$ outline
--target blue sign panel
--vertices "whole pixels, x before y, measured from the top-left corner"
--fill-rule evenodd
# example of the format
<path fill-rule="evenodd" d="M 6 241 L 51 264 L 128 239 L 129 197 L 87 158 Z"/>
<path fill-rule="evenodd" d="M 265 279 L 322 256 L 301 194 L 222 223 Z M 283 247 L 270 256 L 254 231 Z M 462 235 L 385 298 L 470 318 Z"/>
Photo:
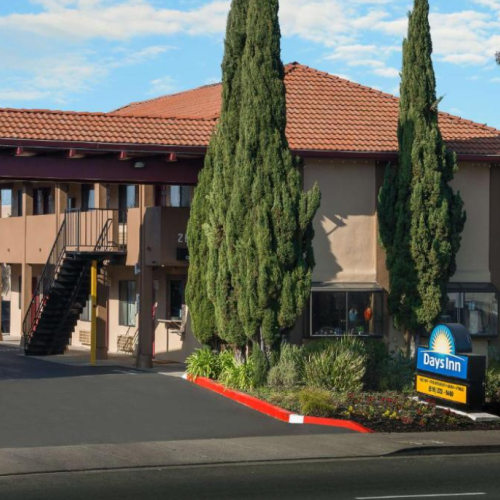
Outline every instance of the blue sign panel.
<path fill-rule="evenodd" d="M 460 356 L 453 354 L 446 354 L 423 348 L 418 348 L 417 365 L 417 369 L 423 371 L 447 377 L 457 378 L 466 380 L 468 372 L 468 357 Z"/>

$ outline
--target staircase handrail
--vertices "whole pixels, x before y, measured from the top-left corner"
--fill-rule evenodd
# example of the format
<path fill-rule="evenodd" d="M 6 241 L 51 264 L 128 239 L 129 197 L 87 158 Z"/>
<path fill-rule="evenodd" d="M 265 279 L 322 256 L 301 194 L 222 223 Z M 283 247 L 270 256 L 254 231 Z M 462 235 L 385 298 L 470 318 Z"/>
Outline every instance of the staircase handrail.
<path fill-rule="evenodd" d="M 34 328 L 38 322 L 44 307 L 44 296 L 46 296 L 52 287 L 60 267 L 68 248 L 76 248 L 80 252 L 81 246 L 85 249 L 85 245 L 81 245 L 82 234 L 81 233 L 81 213 L 105 213 L 109 212 L 114 213 L 118 212 L 118 221 L 119 219 L 119 210 L 115 209 L 90 209 L 86 210 L 78 209 L 69 209 L 65 211 L 65 215 L 60 227 L 48 258 L 33 294 L 25 315 L 23 322 L 23 330 L 24 344 L 26 346 L 33 334 Z M 117 243 L 109 240 L 108 235 L 114 221 L 114 219 L 109 217 L 104 222 L 104 217 L 95 221 L 96 226 L 101 221 L 103 224 L 101 231 L 91 251 L 97 252 L 110 249 L 124 250 L 126 243 Z M 74 214 L 77 218 L 77 223 L 76 227 L 69 227 L 68 218 L 69 214 Z M 84 238 L 86 243 L 87 234 L 85 231 Z M 78 288 L 82 281 L 79 280 Z"/>
<path fill-rule="evenodd" d="M 25 344 L 30 337 L 33 331 L 33 327 L 39 317 L 40 313 L 43 308 L 43 298 L 52 286 L 60 264 L 65 254 L 66 242 L 66 217 L 60 227 L 53 246 L 36 287 L 29 305 L 27 309 L 25 317 L 23 321 L 23 332 Z M 27 323 L 31 316 L 32 320 L 28 330 Z M 33 308 L 36 304 L 38 298 L 39 304 L 33 312 Z M 58 252 L 59 245 L 62 240 L 63 244 Z M 50 273 L 51 265 L 53 267 Z"/>

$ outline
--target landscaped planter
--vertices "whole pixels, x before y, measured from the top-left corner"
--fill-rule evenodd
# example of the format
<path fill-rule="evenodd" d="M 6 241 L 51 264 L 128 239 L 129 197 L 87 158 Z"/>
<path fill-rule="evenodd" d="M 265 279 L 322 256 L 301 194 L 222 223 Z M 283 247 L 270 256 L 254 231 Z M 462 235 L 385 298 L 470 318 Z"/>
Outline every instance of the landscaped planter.
<path fill-rule="evenodd" d="M 262 399 L 227 387 L 211 379 L 203 377 L 193 377 L 186 374 L 184 378 L 199 386 L 217 393 L 264 414 L 290 424 L 300 424 L 319 425 L 343 428 L 362 433 L 385 432 L 408 432 L 474 430 L 500 430 L 500 423 L 476 423 L 464 417 L 454 417 L 452 421 L 443 422 L 440 418 L 431 418 L 425 426 L 415 423 L 403 422 L 397 419 L 389 417 L 385 418 L 375 418 L 371 420 L 360 415 L 355 416 L 356 420 L 336 418 L 323 418 L 311 416 L 305 416 L 273 404 Z M 381 394 L 373 393 L 374 404 L 375 406 L 377 397 L 390 405 L 391 399 Z M 444 411 L 440 412 L 440 416 L 447 415 Z"/>
<path fill-rule="evenodd" d="M 287 423 L 294 424 L 301 424 L 318 425 L 349 429 L 350 430 L 361 433 L 370 433 L 375 432 L 366 427 L 353 421 L 336 419 L 314 417 L 295 414 L 287 410 L 278 407 L 242 392 L 236 391 L 228 388 L 219 383 L 204 377 L 192 377 L 185 374 L 185 379 L 198 385 L 221 395 L 262 413 Z"/>

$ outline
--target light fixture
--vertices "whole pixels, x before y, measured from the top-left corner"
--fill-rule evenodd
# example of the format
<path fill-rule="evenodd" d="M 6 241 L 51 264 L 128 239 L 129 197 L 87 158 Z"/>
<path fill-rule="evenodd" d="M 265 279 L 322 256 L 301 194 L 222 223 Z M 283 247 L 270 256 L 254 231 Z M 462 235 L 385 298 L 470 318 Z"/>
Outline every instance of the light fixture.
<path fill-rule="evenodd" d="M 135 162 L 134 164 L 134 168 L 138 169 L 142 169 L 145 168 L 146 165 L 145 162 Z"/>

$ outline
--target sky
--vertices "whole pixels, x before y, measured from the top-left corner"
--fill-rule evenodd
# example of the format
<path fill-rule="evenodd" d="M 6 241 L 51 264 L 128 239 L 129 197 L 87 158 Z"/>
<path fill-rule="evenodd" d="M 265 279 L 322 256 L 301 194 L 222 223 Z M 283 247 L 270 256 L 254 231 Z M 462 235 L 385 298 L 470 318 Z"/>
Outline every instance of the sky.
<path fill-rule="evenodd" d="M 223 0 L 0 0 L 0 107 L 55 109 L 83 111 L 110 111 L 131 102 L 148 99 L 219 81 L 225 25 L 230 2 Z M 282 56 L 285 63 L 295 61 L 397 95 L 401 62 L 401 44 L 407 30 L 407 13 L 412 7 L 412 0 L 281 0 Z M 500 68 L 494 64 L 494 53 L 500 50 L 500 0 L 430 0 L 434 56 L 439 96 L 444 96 L 439 109 L 500 128 L 500 116 L 497 96 L 500 90 Z"/>

